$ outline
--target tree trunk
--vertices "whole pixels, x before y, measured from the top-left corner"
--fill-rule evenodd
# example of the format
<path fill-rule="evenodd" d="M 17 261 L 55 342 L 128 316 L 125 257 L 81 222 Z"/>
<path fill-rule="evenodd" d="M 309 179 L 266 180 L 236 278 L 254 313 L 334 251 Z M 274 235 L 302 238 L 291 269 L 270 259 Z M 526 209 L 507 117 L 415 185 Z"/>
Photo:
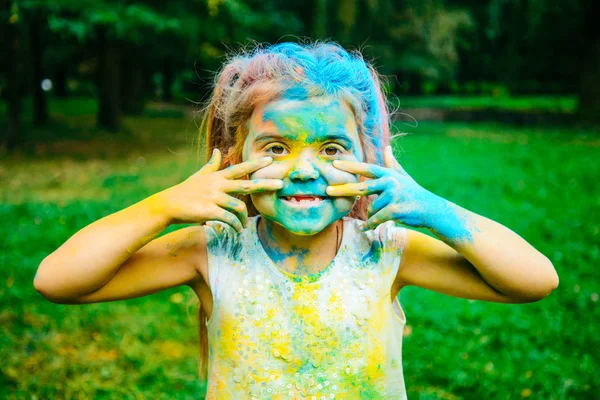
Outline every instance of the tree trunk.
<path fill-rule="evenodd" d="M 513 0 L 506 4 L 504 12 L 506 21 L 508 21 L 506 29 L 506 43 L 502 52 L 501 60 L 502 66 L 500 70 L 500 79 L 509 87 L 511 91 L 519 87 L 521 66 L 523 58 L 520 52 L 521 44 L 523 40 L 525 32 L 523 27 L 527 25 L 525 9 L 526 5 L 522 0 Z"/>
<path fill-rule="evenodd" d="M 98 56 L 97 76 L 98 96 L 98 105 L 97 124 L 99 128 L 116 131 L 120 126 L 120 101 L 119 94 L 120 70 L 118 48 L 117 44 L 113 39 L 109 38 L 104 30 L 98 30 L 98 43 L 99 47 Z"/>
<path fill-rule="evenodd" d="M 121 109 L 125 115 L 138 115 L 143 114 L 145 98 L 145 83 L 143 67 L 143 62 L 140 56 L 133 51 L 129 51 L 127 56 L 123 57 L 121 64 Z"/>
<path fill-rule="evenodd" d="M 420 74 L 414 71 L 410 71 L 406 73 L 406 82 L 408 83 L 407 94 L 412 95 L 423 95 L 422 82 L 422 78 Z"/>
<path fill-rule="evenodd" d="M 48 121 L 48 112 L 47 101 L 45 93 L 40 84 L 44 78 L 43 73 L 43 58 L 44 44 L 42 34 L 45 19 L 37 14 L 33 14 L 28 22 L 30 39 L 30 51 L 32 66 L 32 77 L 33 99 L 33 119 L 34 125 L 39 126 L 46 125 Z"/>
<path fill-rule="evenodd" d="M 19 137 L 21 102 L 19 87 L 19 76 L 18 72 L 20 39 L 18 34 L 17 25 L 9 20 L 9 24 L 3 24 L 3 34 L 6 45 L 5 47 L 6 87 L 7 115 L 8 126 L 6 132 L 1 139 L 2 141 L 1 145 L 9 150 L 15 148 L 18 142 Z M 0 0 L 2 11 L 5 15 L 11 15 L 10 11 L 12 3 L 10 0 Z"/>
<path fill-rule="evenodd" d="M 591 122 L 600 123 L 600 23 L 600 3 L 597 1 L 590 1 L 587 10 L 583 36 L 584 44 L 584 52 L 582 66 L 578 114 L 579 118 L 584 121 Z"/>
<path fill-rule="evenodd" d="M 169 58 L 165 58 L 163 66 L 162 92 L 162 99 L 168 102 L 172 100 L 172 87 L 174 78 L 173 61 Z"/>
<path fill-rule="evenodd" d="M 54 95 L 59 98 L 65 98 L 68 96 L 67 85 L 67 76 L 68 76 L 66 67 L 60 67 L 55 71 L 54 78 Z"/>

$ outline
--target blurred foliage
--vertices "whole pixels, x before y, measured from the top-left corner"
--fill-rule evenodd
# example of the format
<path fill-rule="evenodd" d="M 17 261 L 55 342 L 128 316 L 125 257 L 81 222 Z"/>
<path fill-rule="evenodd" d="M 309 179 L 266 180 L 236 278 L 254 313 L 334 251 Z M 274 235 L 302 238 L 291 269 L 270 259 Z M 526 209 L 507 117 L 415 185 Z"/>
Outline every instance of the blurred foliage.
<path fill-rule="evenodd" d="M 600 391 L 600 340 L 594 327 L 600 316 L 599 298 L 600 224 L 596 210 L 600 207 L 599 165 L 596 161 L 600 142 L 593 132 L 571 128 L 523 128 L 494 124 L 421 123 L 418 127 L 397 123 L 394 130 L 411 133 L 394 141 L 395 152 L 406 171 L 425 188 L 466 208 L 506 225 L 550 258 L 560 275 L 560 287 L 542 302 L 523 305 L 503 305 L 457 299 L 410 287 L 403 289 L 400 297 L 407 317 L 403 348 L 405 377 L 409 397 L 428 399 L 519 398 L 554 399 L 589 399 Z M 200 399 L 206 387 L 197 377 L 197 320 L 194 295 L 188 288 L 179 288 L 124 302 L 71 306 L 51 304 L 32 289 L 33 276 L 40 261 L 75 232 L 94 221 L 187 178 L 203 163 L 194 155 L 195 122 L 189 114 L 179 119 L 162 104 L 149 104 L 153 117 L 125 117 L 123 130 L 109 134 L 94 127 L 94 101 L 82 99 L 51 101 L 52 116 L 59 140 L 35 141 L 0 162 L 0 215 L 6 228 L 0 232 L 0 260 L 5 278 L 0 286 L 0 360 L 0 392 L 3 398 Z M 172 225 L 165 233 L 181 227 Z"/>
<path fill-rule="evenodd" d="M 219 70 L 226 56 L 242 47 L 264 42 L 316 40 L 334 40 L 349 48 L 358 48 L 386 77 L 386 86 L 390 93 L 398 95 L 487 95 L 498 96 L 543 94 L 579 96 L 579 118 L 593 122 L 600 114 L 600 95 L 593 89 L 600 86 L 600 69 L 595 52 L 600 35 L 593 17 L 599 10 L 590 0 L 563 2 L 556 0 L 491 0 L 484 2 L 473 0 L 408 0 L 401 2 L 390 0 L 313 0 L 306 2 L 262 0 L 182 0 L 167 2 L 155 0 L 105 0 L 90 2 L 71 0 L 2 0 L 0 11 L 0 36 L 2 40 L 0 64 L 0 95 L 6 99 L 8 130 L 2 137 L 2 144 L 12 148 L 23 141 L 19 132 L 22 94 L 32 94 L 36 126 L 48 123 L 46 94 L 38 87 L 46 76 L 54 86 L 51 90 L 60 98 L 69 95 L 94 95 L 98 97 L 97 126 L 102 129 L 119 130 L 122 115 L 141 115 L 148 99 L 182 102 L 202 102 L 211 92 L 215 72 Z"/>
<path fill-rule="evenodd" d="M 99 30 L 121 43 L 125 53 L 132 47 L 139 48 L 148 76 L 162 72 L 165 58 L 172 64 L 176 74 L 198 75 L 191 79 L 199 91 L 206 92 L 211 73 L 219 68 L 224 54 L 242 44 L 283 40 L 297 40 L 305 36 L 333 39 L 349 47 L 359 47 L 369 59 L 373 59 L 380 71 L 398 81 L 399 85 L 393 85 L 396 92 L 429 93 L 433 84 L 433 92 L 445 94 L 452 81 L 489 81 L 503 84 L 512 93 L 532 93 L 532 88 L 522 83 L 536 81 L 542 94 L 551 83 L 564 93 L 577 91 L 580 58 L 586 44 L 582 38 L 582 27 L 589 1 L 583 0 L 566 2 L 557 0 L 491 0 L 484 2 L 473 0 L 408 0 L 401 2 L 389 0 L 314 0 L 307 2 L 243 0 L 184 0 L 165 2 L 154 0 L 125 1 L 109 0 L 82 2 L 75 0 L 14 0 L 8 14 L 2 14 L 2 20 L 19 25 L 27 24 L 29 14 L 43 15 L 46 26 L 44 62 L 47 75 L 52 76 L 56 69 L 68 69 L 72 78 L 92 79 L 92 74 L 78 74 L 77 64 L 84 64 L 91 73 L 95 69 L 96 43 Z M 22 46 L 27 46 L 27 35 L 24 31 Z"/>

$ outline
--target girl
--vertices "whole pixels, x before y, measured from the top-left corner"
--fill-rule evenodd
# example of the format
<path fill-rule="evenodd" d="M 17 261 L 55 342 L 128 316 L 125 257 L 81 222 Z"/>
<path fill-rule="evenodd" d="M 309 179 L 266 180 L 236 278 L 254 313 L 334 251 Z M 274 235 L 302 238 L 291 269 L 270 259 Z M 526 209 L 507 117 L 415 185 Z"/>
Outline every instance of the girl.
<path fill-rule="evenodd" d="M 397 297 L 403 286 L 412 285 L 463 298 L 509 303 L 524 303 L 542 299 L 558 286 L 558 277 L 550 261 L 515 233 L 500 224 L 458 206 L 419 186 L 396 161 L 389 145 L 389 119 L 377 72 L 356 53 L 349 53 L 334 43 L 301 44 L 284 43 L 243 53 L 231 59 L 220 72 L 203 125 L 211 157 L 207 164 L 187 180 L 93 223 L 79 231 L 40 264 L 34 285 L 46 298 L 59 303 L 86 303 L 127 299 L 182 285 L 190 285 L 200 300 L 201 371 L 208 374 L 208 399 L 288 399 L 293 398 L 406 399 L 402 365 L 402 336 L 406 319 Z M 168 225 L 179 223 L 198 223 L 157 238 Z M 428 228 L 438 239 L 395 224 Z"/>

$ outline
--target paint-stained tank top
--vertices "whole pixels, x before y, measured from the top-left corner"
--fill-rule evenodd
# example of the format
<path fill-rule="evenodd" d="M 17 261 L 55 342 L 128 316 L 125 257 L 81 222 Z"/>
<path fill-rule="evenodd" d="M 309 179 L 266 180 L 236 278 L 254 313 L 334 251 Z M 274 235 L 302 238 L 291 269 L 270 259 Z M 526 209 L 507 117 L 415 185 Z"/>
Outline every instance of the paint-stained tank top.
<path fill-rule="evenodd" d="M 402 362 L 402 348 L 403 330 L 406 320 L 398 299 L 391 300 L 390 291 L 399 266 L 407 230 L 390 222 L 379 225 L 375 230 L 361 232 L 362 221 L 345 217 L 341 247 L 329 266 L 318 274 L 301 276 L 292 275 L 281 269 L 268 257 L 257 235 L 258 216 L 248 219 L 248 227 L 239 235 L 230 226 L 217 222 L 210 222 L 205 227 L 207 239 L 209 282 L 213 297 L 213 314 L 207 323 L 209 347 L 207 399 L 406 399 Z"/>

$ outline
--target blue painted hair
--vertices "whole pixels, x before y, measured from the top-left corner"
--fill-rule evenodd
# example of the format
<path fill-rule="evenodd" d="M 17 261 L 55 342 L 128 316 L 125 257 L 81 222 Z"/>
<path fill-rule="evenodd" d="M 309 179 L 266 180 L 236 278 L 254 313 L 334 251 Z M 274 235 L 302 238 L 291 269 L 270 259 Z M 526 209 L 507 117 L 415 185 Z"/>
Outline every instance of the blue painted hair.
<path fill-rule="evenodd" d="M 241 154 L 241 147 L 247 133 L 245 125 L 257 103 L 280 96 L 304 98 L 315 96 L 327 95 L 346 101 L 353 110 L 359 130 L 359 135 L 367 161 L 382 164 L 382 149 L 390 143 L 389 114 L 379 75 L 358 51 L 350 52 L 333 42 L 316 42 L 306 44 L 286 43 L 264 46 L 259 45 L 250 50 L 244 50 L 230 57 L 217 75 L 213 95 L 208 106 L 204 128 L 207 140 L 207 154 L 211 153 L 213 148 L 218 147 L 227 155 L 229 147 L 236 149 L 235 153 Z M 229 154 L 235 159 L 235 154 Z"/>

